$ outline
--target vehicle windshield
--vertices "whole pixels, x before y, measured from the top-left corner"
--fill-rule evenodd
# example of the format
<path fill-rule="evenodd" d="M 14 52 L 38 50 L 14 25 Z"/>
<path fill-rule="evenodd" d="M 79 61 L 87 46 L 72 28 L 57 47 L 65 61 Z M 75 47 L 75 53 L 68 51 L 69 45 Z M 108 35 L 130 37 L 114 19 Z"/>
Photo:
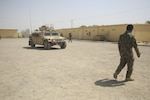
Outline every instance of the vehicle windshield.
<path fill-rule="evenodd" d="M 50 36 L 50 33 L 45 33 L 45 36 Z"/>
<path fill-rule="evenodd" d="M 52 36 L 58 36 L 60 34 L 56 33 L 52 33 Z"/>

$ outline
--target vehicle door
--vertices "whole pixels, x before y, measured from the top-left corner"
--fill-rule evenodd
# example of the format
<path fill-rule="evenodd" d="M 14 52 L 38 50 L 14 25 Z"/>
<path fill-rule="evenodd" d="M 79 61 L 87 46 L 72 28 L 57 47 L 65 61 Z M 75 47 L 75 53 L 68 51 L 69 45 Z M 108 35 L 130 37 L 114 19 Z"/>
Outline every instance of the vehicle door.
<path fill-rule="evenodd" d="M 37 42 L 37 38 L 36 40 L 37 36 L 37 33 L 33 33 L 32 36 L 32 40 L 35 45 Z"/>
<path fill-rule="evenodd" d="M 36 37 L 37 44 L 42 45 L 43 43 L 43 34 L 42 33 L 38 33 L 37 38 Z"/>

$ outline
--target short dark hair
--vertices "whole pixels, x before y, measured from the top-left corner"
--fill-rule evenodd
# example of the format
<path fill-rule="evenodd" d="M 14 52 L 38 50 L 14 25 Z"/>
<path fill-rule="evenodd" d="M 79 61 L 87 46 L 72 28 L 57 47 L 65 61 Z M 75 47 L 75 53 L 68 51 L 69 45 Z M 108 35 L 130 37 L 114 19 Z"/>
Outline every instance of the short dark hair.
<path fill-rule="evenodd" d="M 134 29 L 132 28 L 134 28 L 132 24 L 128 24 L 130 25 L 127 25 L 127 30 L 131 30 L 130 31 Z"/>

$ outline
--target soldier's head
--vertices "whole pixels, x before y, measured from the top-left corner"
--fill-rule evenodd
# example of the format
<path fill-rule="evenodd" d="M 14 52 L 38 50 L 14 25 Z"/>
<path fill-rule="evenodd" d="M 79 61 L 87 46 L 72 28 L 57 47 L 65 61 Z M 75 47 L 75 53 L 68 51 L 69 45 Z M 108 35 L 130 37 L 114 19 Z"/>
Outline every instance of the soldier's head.
<path fill-rule="evenodd" d="M 130 25 L 127 25 L 127 31 L 132 32 L 133 28 L 134 28 L 132 24 L 128 24 Z"/>

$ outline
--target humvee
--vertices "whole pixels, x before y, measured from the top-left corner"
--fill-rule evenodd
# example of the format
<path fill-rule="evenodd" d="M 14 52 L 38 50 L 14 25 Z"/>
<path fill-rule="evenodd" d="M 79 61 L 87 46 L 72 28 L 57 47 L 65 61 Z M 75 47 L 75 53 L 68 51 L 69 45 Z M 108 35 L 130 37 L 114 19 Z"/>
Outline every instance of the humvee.
<path fill-rule="evenodd" d="M 29 44 L 31 47 L 35 47 L 35 45 L 43 45 L 45 49 L 51 49 L 51 46 L 57 45 L 61 47 L 61 49 L 65 49 L 66 47 L 66 43 L 65 38 L 61 36 L 61 34 L 57 32 L 44 29 L 45 30 L 41 29 L 40 30 L 40 31 L 37 30 L 30 35 L 29 38 Z"/>

